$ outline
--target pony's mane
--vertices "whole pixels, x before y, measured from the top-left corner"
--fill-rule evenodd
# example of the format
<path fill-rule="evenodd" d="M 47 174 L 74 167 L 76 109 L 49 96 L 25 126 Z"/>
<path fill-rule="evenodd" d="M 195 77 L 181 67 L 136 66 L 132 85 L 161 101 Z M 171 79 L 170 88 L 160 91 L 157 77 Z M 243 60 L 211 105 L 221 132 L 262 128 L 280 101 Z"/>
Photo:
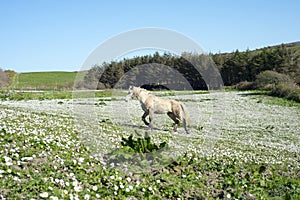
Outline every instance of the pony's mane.
<path fill-rule="evenodd" d="M 136 91 L 138 94 L 138 95 L 142 92 L 147 93 L 145 94 L 150 94 L 150 91 L 146 90 L 146 89 L 139 87 L 135 87 Z"/>
<path fill-rule="evenodd" d="M 143 88 L 139 87 L 138 87 L 140 90 L 145 92 L 149 93 L 151 92 Z"/>

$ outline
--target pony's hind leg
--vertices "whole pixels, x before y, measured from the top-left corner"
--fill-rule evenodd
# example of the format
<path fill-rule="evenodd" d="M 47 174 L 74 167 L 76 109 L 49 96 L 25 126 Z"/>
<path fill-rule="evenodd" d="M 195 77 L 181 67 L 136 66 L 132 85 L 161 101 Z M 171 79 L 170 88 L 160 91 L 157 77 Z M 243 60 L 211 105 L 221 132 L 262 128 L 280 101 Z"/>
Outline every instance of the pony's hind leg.
<path fill-rule="evenodd" d="M 175 124 L 174 125 L 173 131 L 176 132 L 177 132 L 177 126 L 178 128 L 179 121 L 176 117 L 172 112 L 169 112 L 167 113 L 169 117 L 173 120 Z"/>
<path fill-rule="evenodd" d="M 153 123 L 154 111 L 153 110 L 149 110 L 149 126 L 152 130 L 153 128 Z"/>
<path fill-rule="evenodd" d="M 145 111 L 142 117 L 142 120 L 145 124 L 146 125 L 148 126 L 149 124 L 146 119 L 146 118 L 149 114 L 149 112 L 147 111 Z"/>
<path fill-rule="evenodd" d="M 183 122 L 184 128 L 187 134 L 189 134 L 189 130 L 187 128 L 187 124 L 185 119 L 183 119 Z"/>

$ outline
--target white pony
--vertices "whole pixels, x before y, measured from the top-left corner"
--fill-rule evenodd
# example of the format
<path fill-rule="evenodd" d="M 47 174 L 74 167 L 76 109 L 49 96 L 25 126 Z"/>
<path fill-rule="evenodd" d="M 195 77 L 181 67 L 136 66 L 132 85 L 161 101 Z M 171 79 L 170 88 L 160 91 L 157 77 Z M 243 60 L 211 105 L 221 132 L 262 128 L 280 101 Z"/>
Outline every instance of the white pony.
<path fill-rule="evenodd" d="M 142 109 L 143 109 L 144 113 L 142 117 L 143 122 L 152 129 L 153 129 L 153 120 L 154 114 L 167 114 L 175 123 L 173 130 L 175 132 L 177 131 L 177 127 L 179 123 L 179 121 L 182 121 L 186 132 L 189 133 L 187 128 L 187 124 L 190 120 L 187 112 L 183 105 L 180 102 L 173 100 L 168 99 L 160 98 L 152 94 L 148 91 L 142 88 L 138 87 L 130 86 L 129 88 L 128 95 L 127 95 L 125 100 L 127 101 L 133 98 L 137 98 L 140 101 Z M 146 121 L 146 118 L 149 114 L 149 122 Z"/>

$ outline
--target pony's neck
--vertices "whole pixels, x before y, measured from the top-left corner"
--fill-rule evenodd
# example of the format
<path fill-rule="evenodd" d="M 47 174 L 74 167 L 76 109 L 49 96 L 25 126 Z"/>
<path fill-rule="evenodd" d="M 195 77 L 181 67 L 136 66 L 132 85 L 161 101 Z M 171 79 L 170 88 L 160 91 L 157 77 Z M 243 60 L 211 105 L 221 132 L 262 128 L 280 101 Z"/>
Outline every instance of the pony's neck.
<path fill-rule="evenodd" d="M 148 92 L 141 90 L 138 96 L 137 97 L 138 100 L 143 103 L 145 102 L 148 96 Z"/>

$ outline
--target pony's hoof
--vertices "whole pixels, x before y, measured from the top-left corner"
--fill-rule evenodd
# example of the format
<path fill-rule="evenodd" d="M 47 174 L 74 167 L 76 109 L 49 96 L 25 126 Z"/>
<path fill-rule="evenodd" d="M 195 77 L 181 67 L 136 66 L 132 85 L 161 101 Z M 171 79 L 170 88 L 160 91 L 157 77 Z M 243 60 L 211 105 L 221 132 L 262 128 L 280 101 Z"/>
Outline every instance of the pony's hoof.
<path fill-rule="evenodd" d="M 145 122 L 143 123 L 147 126 L 149 126 L 149 123 Z"/>
<path fill-rule="evenodd" d="M 152 131 L 154 129 L 153 125 L 151 126 L 152 125 L 148 125 L 148 128 Z"/>

